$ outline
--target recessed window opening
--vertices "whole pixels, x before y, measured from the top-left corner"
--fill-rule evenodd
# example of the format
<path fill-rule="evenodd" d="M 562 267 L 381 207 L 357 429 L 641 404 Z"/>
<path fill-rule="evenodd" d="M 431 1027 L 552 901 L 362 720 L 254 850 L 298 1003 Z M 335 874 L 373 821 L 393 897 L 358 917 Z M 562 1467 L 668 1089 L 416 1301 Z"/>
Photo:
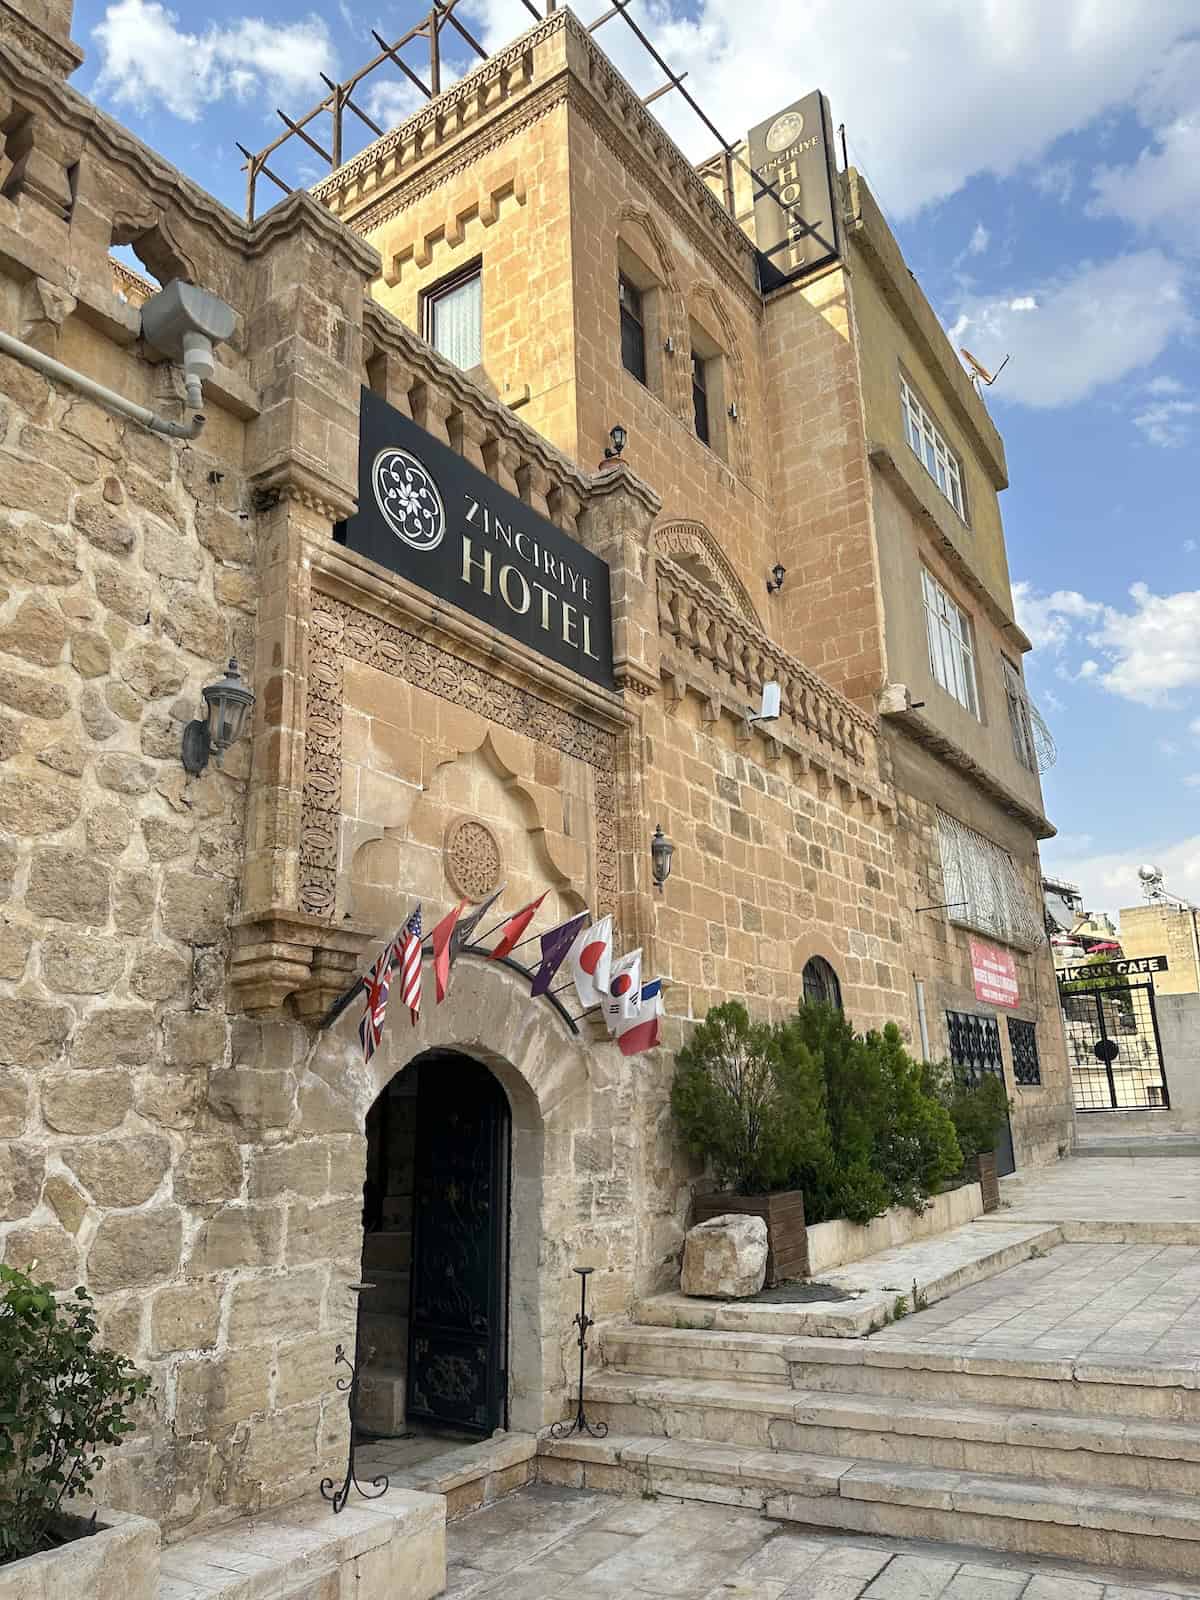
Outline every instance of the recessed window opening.
<path fill-rule="evenodd" d="M 814 956 L 804 965 L 802 977 L 803 998 L 806 1003 L 824 1003 L 838 1010 L 842 1010 L 842 998 L 839 979 L 832 966 L 822 957 Z"/>
<path fill-rule="evenodd" d="M 706 445 L 710 444 L 709 402 L 707 388 L 707 362 L 693 351 L 691 357 L 691 375 L 694 418 L 696 435 Z"/>
<path fill-rule="evenodd" d="M 620 311 L 622 365 L 643 385 L 647 384 L 646 339 L 642 294 L 622 272 L 618 279 Z"/>
<path fill-rule="evenodd" d="M 1007 657 L 1001 656 L 1014 751 L 1019 761 L 1032 773 L 1038 770 L 1037 754 L 1034 740 L 1028 699 L 1019 669 Z"/>
<path fill-rule="evenodd" d="M 424 336 L 434 349 L 464 371 L 482 364 L 482 263 L 477 262 L 425 292 L 423 299 L 424 311 Z"/>
<path fill-rule="evenodd" d="M 970 619 L 927 570 L 922 568 L 922 584 L 931 671 L 937 683 L 975 717 L 980 718 L 973 638 Z"/>
<path fill-rule="evenodd" d="M 966 520 L 961 468 L 957 457 L 906 381 L 902 376 L 900 382 L 902 414 L 906 437 L 914 453 L 923 464 L 945 498 L 950 501 L 960 518 Z"/>

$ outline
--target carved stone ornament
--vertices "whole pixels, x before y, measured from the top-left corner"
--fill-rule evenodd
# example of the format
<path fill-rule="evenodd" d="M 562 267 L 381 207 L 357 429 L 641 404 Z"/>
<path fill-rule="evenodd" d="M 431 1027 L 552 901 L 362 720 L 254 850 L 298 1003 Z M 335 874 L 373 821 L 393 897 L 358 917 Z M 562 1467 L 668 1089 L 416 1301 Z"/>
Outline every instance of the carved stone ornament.
<path fill-rule="evenodd" d="M 474 903 L 482 902 L 499 884 L 503 867 L 502 849 L 496 834 L 485 822 L 473 817 L 458 817 L 447 826 L 444 844 L 444 861 L 446 876 L 456 893 Z"/>

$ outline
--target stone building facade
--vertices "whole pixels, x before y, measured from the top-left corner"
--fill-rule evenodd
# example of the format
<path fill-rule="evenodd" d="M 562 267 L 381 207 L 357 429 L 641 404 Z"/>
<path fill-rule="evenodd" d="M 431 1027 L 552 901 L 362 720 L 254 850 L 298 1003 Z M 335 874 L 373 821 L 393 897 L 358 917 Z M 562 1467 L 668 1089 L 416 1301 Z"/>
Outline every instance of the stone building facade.
<path fill-rule="evenodd" d="M 407 1404 L 412 1232 L 421 1230 L 421 1102 L 452 1081 L 498 1083 L 491 1193 L 497 1326 L 478 1426 L 532 1431 L 561 1413 L 574 1357 L 575 1265 L 593 1266 L 593 1315 L 609 1318 L 673 1279 L 696 1171 L 674 1139 L 667 1103 L 673 1052 L 689 1021 L 728 996 L 782 1015 L 817 971 L 861 1027 L 896 1018 L 916 1047 L 947 1048 L 946 1011 L 987 1012 L 972 992 L 966 928 L 950 920 L 938 808 L 993 844 L 1032 893 L 1043 821 L 1036 775 L 1017 768 L 992 680 L 977 729 L 939 714 L 920 664 L 921 592 L 889 574 L 904 539 L 973 605 L 979 662 L 1025 647 L 1014 628 L 995 495 L 1004 467 L 998 438 L 961 373 L 856 177 L 846 177 L 846 256 L 815 280 L 763 297 L 751 237 L 718 203 L 568 10 L 558 11 L 320 185 L 246 226 L 69 88 L 69 7 L 0 2 L 0 282 L 6 330 L 137 402 L 178 412 L 180 375 L 140 340 L 140 301 L 175 278 L 211 289 L 237 313 L 206 390 L 207 426 L 192 443 L 166 441 L 6 359 L 0 385 L 0 858 L 7 898 L 0 938 L 0 1114 L 3 1259 L 97 1296 L 106 1336 L 153 1375 L 154 1404 L 105 1477 L 109 1502 L 156 1517 L 168 1539 L 310 1492 L 345 1450 L 345 1405 L 331 1383 L 334 1344 L 352 1342 L 363 1263 L 379 1286 L 362 1314 L 377 1350 L 371 1404 L 395 1425 Z M 609 567 L 613 679 L 590 679 L 361 554 L 339 532 L 357 512 L 363 386 L 491 486 Z M 530 1000 L 527 976 L 467 952 L 439 1006 L 428 974 L 419 1024 L 394 1014 L 369 1066 L 357 1041 L 358 1006 L 325 1028 L 325 1014 L 419 897 L 428 926 L 460 898 L 477 903 L 504 881 L 506 909 L 547 890 L 535 932 L 586 908 L 615 914 L 620 942 L 666 980 L 666 1049 L 626 1060 L 599 1025 Z M 965 471 L 981 474 L 976 542 L 954 529 L 887 431 L 872 323 L 890 308 L 912 381 L 945 393 Z M 1051 1160 L 1068 1137 L 1067 1081 L 1049 952 L 1014 946 L 1020 1018 L 1036 1025 L 1042 1080 L 1013 1094 L 1017 1160 Z M 232 651 L 257 693 L 252 736 L 194 779 L 180 764 L 181 731 Z M 425 338 L 428 291 L 481 260 L 481 359 L 462 371 Z M 646 381 L 621 363 L 620 278 L 640 297 Z M 676 844 L 673 875 L 656 895 L 648 844 L 658 821 Z M 690 350 L 704 353 L 709 440 L 699 439 Z M 778 721 L 748 722 L 768 680 L 782 689 Z M 616 422 L 631 435 L 625 458 L 597 465 Z M 137 252 L 146 281 L 111 260 L 120 244 Z M 364 1177 L 379 1191 L 364 1252 Z M 764 588 L 774 561 L 789 569 L 781 591 Z"/>

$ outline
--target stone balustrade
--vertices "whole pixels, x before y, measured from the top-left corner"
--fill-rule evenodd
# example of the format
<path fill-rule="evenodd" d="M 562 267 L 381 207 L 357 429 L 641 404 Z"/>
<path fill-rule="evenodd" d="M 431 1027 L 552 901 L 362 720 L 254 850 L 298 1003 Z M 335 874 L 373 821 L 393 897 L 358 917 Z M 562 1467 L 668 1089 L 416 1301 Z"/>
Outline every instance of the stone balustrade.
<path fill-rule="evenodd" d="M 763 683 L 776 680 L 781 687 L 781 716 L 860 768 L 866 764 L 868 743 L 874 740 L 875 727 L 870 717 L 727 606 L 720 597 L 661 553 L 657 560 L 659 632 L 693 655 L 737 691 L 738 704 L 759 704 Z"/>

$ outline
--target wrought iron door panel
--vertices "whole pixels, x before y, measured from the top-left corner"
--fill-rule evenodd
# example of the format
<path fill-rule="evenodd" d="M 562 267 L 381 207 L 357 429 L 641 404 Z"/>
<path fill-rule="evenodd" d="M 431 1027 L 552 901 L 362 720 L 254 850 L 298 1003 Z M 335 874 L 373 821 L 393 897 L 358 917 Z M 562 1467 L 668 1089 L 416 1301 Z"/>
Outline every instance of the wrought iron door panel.
<path fill-rule="evenodd" d="M 951 1063 L 964 1069 L 970 1081 L 977 1085 L 985 1072 L 998 1077 L 1007 1092 L 998 1022 L 994 1015 L 947 1011 L 946 1016 Z M 998 1176 L 1007 1176 L 1016 1170 L 1010 1118 L 1006 1113 L 1005 1121 L 996 1138 L 996 1168 Z"/>
<path fill-rule="evenodd" d="M 1081 1111 L 1169 1108 L 1170 1100 L 1163 1064 L 1153 984 L 1121 981 L 1104 988 L 1078 992 L 1060 991 L 1076 1108 Z"/>
<path fill-rule="evenodd" d="M 458 1056 L 419 1063 L 416 1172 L 408 1386 L 408 1416 L 487 1435 L 502 1425 L 505 1388 L 505 1265 L 508 1195 L 509 1113 L 504 1093 L 493 1075 L 476 1062 Z"/>

